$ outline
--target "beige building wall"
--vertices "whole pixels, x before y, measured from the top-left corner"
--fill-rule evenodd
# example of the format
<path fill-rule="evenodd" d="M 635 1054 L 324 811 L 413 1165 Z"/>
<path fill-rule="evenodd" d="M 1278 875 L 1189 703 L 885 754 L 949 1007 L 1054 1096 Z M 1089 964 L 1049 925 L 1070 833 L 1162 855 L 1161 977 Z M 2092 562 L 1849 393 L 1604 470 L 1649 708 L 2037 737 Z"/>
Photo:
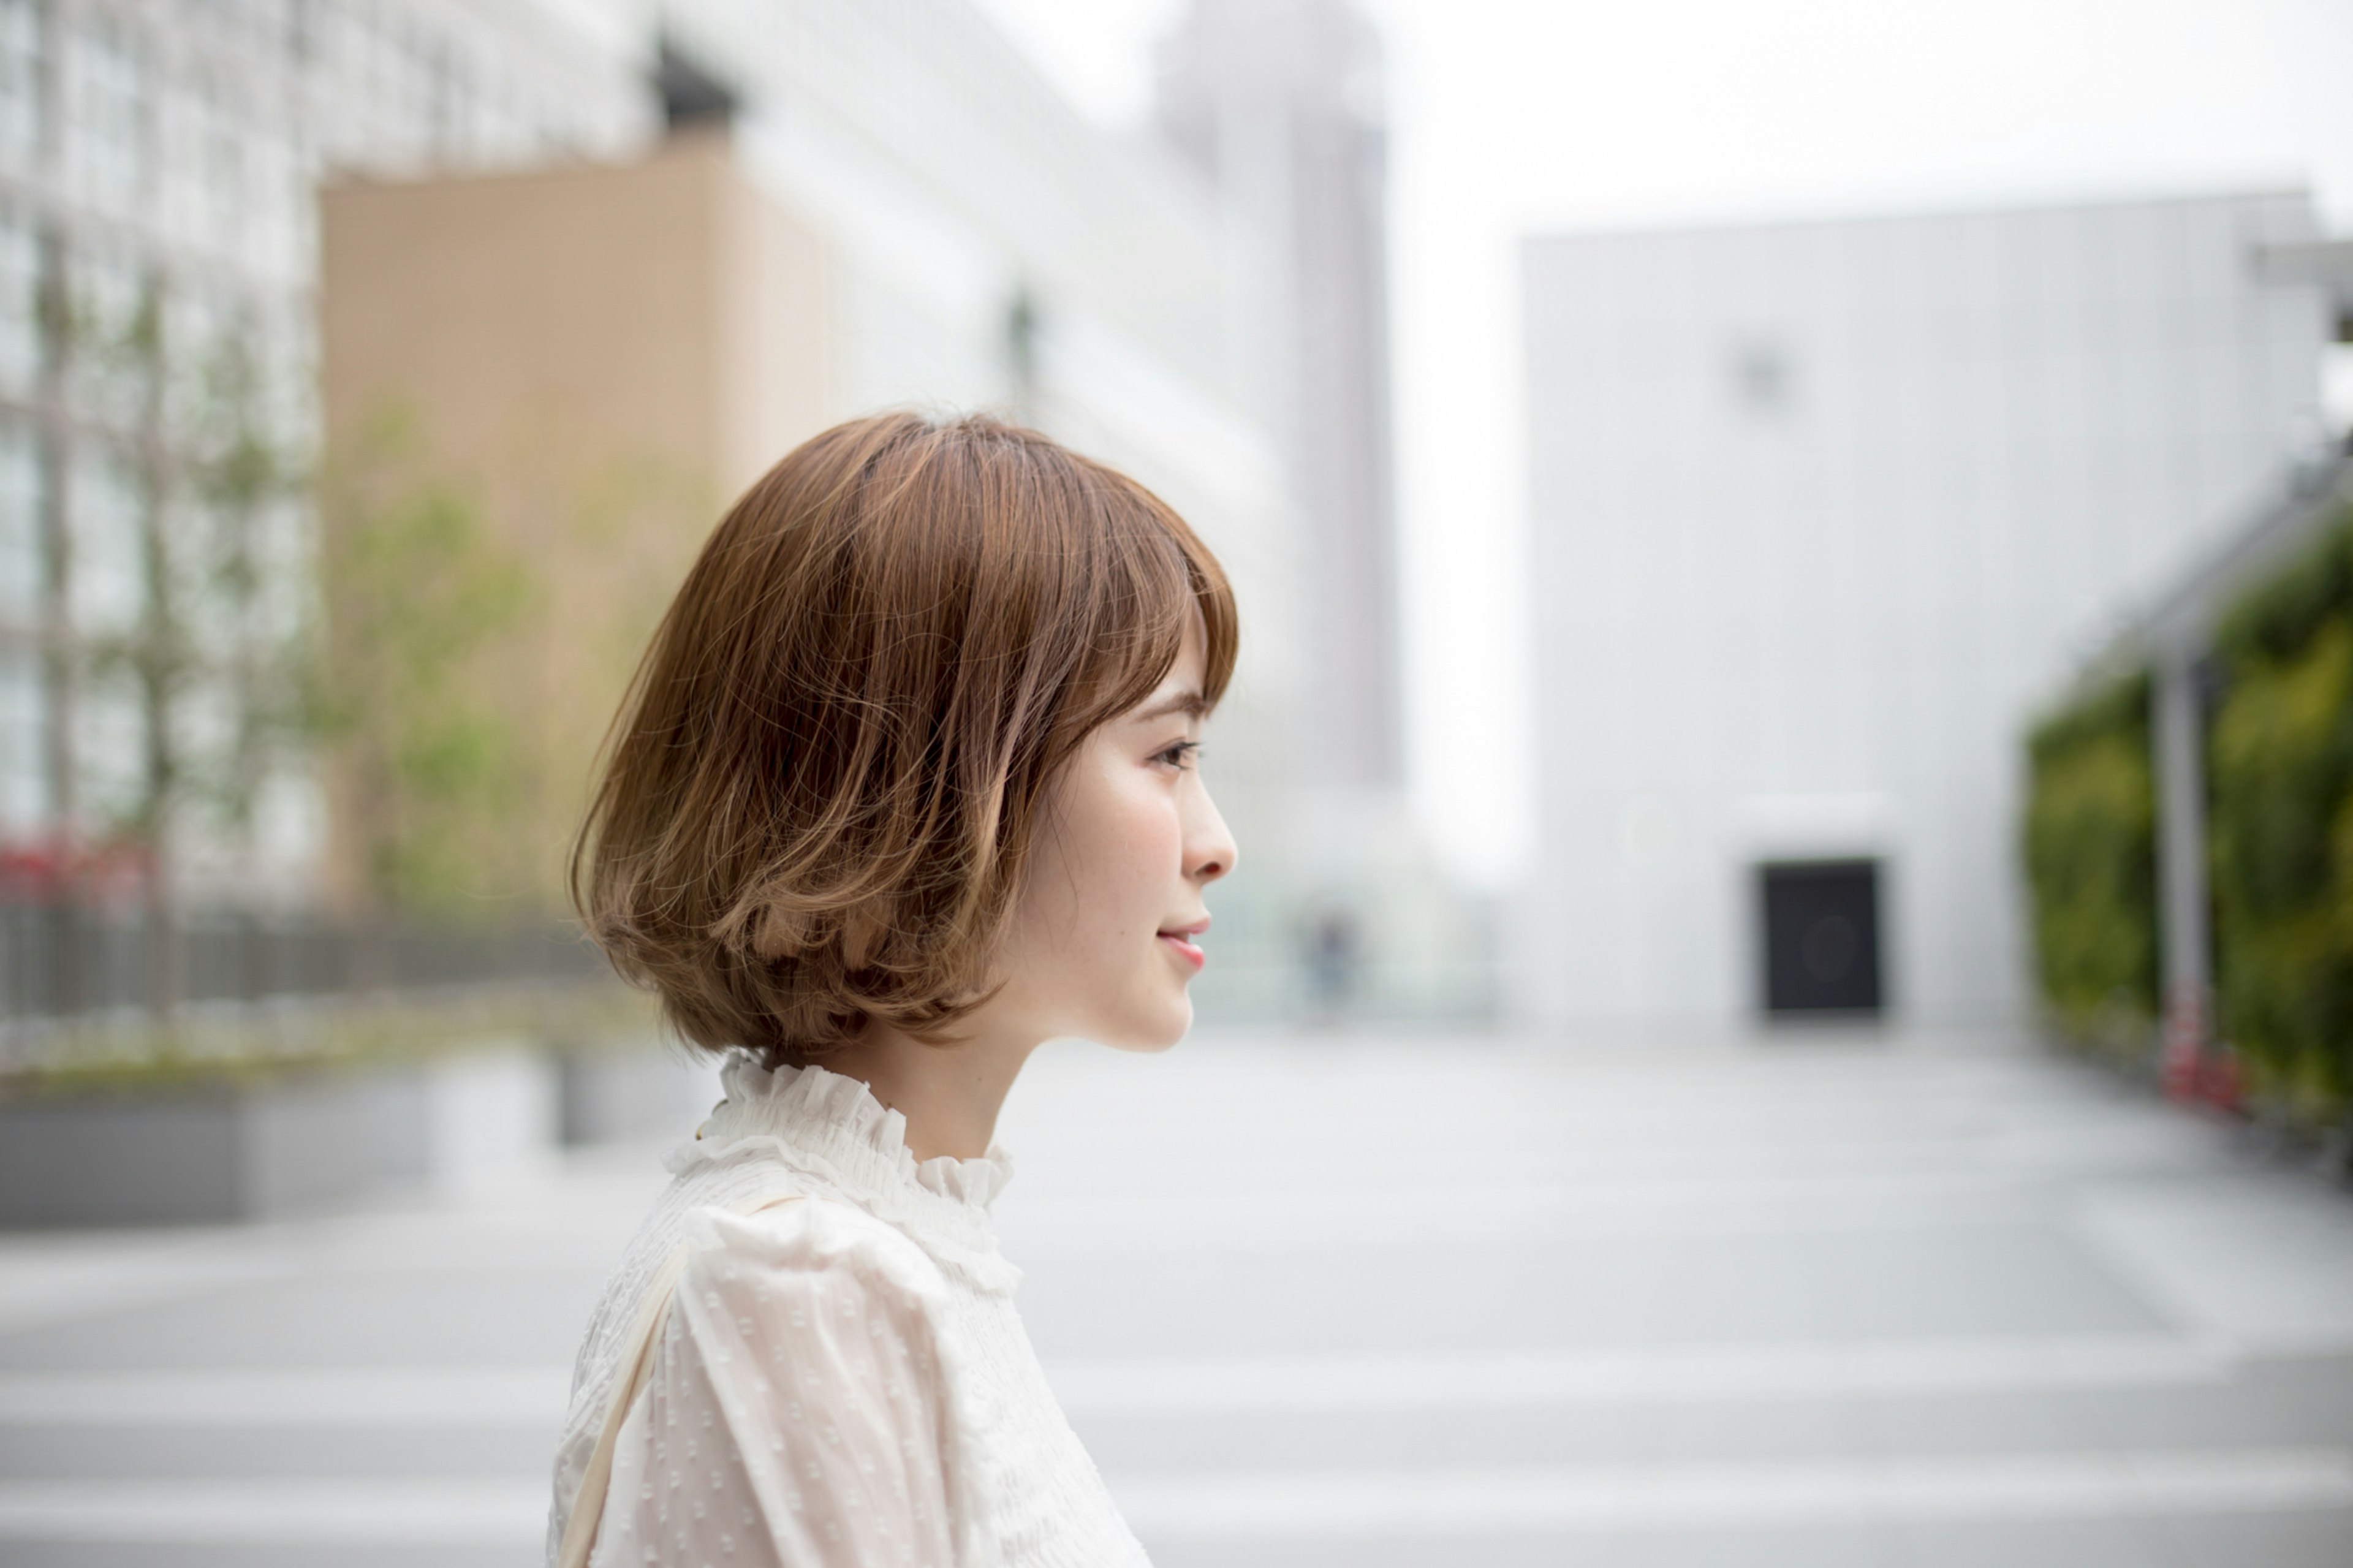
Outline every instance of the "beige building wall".
<path fill-rule="evenodd" d="M 524 601 L 493 640 L 470 652 L 465 695 L 496 712 L 507 763 L 465 858 L 477 894 L 528 908 L 553 899 L 562 845 L 583 804 L 596 750 L 653 624 L 723 507 L 787 449 L 824 426 L 829 410 L 827 256 L 815 236 L 744 179 L 723 133 L 675 137 L 636 163 L 415 182 L 341 184 L 322 193 L 321 329 L 328 483 L 329 621 L 353 625 L 356 607 L 337 597 L 368 590 L 337 570 L 338 534 L 354 512 L 336 496 L 384 499 L 440 487 L 470 500 L 487 556 L 525 584 Z M 346 763 L 335 769 L 330 875 L 343 900 L 365 903 L 372 837 L 398 806 Z"/>

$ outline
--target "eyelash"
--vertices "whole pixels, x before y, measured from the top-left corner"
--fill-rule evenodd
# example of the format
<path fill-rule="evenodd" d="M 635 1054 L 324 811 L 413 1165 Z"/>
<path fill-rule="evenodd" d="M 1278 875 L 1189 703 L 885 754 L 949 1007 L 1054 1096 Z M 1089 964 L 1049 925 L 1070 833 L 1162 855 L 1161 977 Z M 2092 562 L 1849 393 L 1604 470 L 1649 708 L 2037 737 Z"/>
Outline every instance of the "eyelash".
<path fill-rule="evenodd" d="M 1198 754 L 1200 748 L 1198 742 L 1184 741 L 1174 743 L 1155 754 L 1154 761 L 1165 763 L 1181 771 L 1189 768 L 1189 759 Z"/>

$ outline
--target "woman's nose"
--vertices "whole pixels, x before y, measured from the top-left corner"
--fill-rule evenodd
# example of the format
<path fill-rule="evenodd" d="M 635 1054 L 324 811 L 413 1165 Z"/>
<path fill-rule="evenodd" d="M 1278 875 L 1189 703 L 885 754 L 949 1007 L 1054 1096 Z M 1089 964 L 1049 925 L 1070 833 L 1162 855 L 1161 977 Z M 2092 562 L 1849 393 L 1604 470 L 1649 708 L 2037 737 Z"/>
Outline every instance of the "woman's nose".
<path fill-rule="evenodd" d="M 1187 824 L 1186 875 L 1203 885 L 1229 874 L 1238 858 L 1238 849 L 1229 826 L 1204 789 L 1200 794 L 1194 822 Z"/>

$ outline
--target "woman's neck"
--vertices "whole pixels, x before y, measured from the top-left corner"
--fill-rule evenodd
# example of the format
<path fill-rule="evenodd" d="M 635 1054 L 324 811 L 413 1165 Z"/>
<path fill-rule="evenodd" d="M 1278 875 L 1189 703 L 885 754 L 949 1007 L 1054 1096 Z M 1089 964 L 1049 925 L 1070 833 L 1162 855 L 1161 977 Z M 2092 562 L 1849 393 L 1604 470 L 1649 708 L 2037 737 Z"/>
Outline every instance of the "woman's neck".
<path fill-rule="evenodd" d="M 995 1126 L 1007 1094 L 1037 1042 L 990 1037 L 985 1030 L 951 1046 L 930 1046 L 881 1025 L 871 1025 L 856 1041 L 828 1055 L 820 1062 L 827 1070 L 864 1081 L 880 1103 L 905 1118 L 905 1142 L 918 1162 L 942 1156 L 968 1160 L 985 1155 L 993 1141 Z"/>

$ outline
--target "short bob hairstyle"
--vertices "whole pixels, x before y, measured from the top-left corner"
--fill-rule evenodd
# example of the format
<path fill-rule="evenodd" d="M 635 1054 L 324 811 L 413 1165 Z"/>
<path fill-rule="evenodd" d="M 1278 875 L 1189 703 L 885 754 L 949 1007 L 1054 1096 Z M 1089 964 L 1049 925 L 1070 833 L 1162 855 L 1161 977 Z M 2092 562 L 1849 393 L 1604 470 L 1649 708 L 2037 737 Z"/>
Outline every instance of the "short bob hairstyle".
<path fill-rule="evenodd" d="M 603 774 L 571 855 L 570 893 L 588 932 L 624 977 L 658 994 L 668 1023 L 688 1042 L 713 1051 L 743 1047 L 772 1065 L 820 1058 L 878 1020 L 934 1043 L 991 994 L 990 972 L 1041 812 L 1060 771 L 1092 730 L 1144 700 L 1166 678 L 1196 616 L 1205 636 L 1205 701 L 1221 696 L 1237 656 L 1236 607 L 1220 565 L 1180 517 L 1136 481 L 1035 433 L 981 416 L 938 422 L 902 412 L 845 422 L 786 455 L 721 521 L 658 627 L 608 738 Z"/>

